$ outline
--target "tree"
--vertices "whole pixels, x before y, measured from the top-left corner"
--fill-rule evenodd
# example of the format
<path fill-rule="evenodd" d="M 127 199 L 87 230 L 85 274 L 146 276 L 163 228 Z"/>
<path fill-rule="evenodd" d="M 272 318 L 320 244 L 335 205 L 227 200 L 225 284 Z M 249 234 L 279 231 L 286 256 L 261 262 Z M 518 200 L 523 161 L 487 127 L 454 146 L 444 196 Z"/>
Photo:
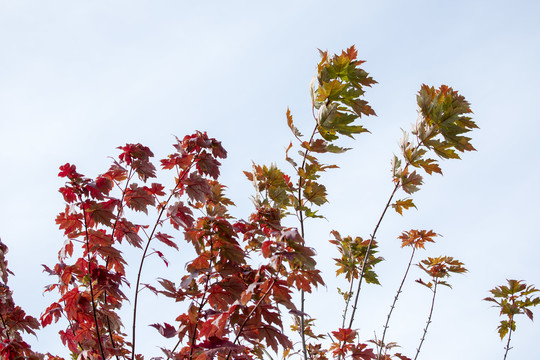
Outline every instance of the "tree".
<path fill-rule="evenodd" d="M 294 169 L 290 175 L 276 166 L 255 164 L 245 175 L 255 188 L 253 213 L 247 219 L 234 219 L 228 211 L 233 202 L 225 196 L 225 186 L 218 182 L 221 162 L 228 155 L 221 142 L 200 131 L 176 140 L 173 152 L 155 165 L 152 150 L 140 144 L 127 144 L 118 148 L 120 152 L 107 171 L 93 178 L 80 174 L 74 164 L 61 165 L 59 175 L 67 181 L 59 190 L 67 204 L 55 220 L 65 237 L 56 265 L 43 267 L 55 280 L 45 291 L 57 294 L 57 300 L 45 309 L 38 321 L 13 304 L 7 282 L 8 272 L 5 244 L 0 246 L 2 278 L 2 322 L 0 352 L 6 359 L 29 358 L 58 359 L 54 355 L 34 353 L 22 339 L 20 331 L 32 334 L 39 328 L 61 320 L 66 326 L 60 333 L 61 340 L 76 359 L 143 359 L 143 354 L 137 353 L 140 299 L 144 292 L 171 299 L 180 306 L 170 307 L 176 312 L 168 322 L 150 324 L 164 337 L 177 339 L 176 346 L 161 349 L 166 359 L 247 359 L 277 356 L 311 359 L 343 358 L 362 359 L 411 359 L 393 350 L 398 344 L 385 341 L 386 330 L 417 250 L 438 236 L 434 231 L 412 229 L 401 233 L 402 247 L 412 248 L 411 257 L 385 323 L 381 339 L 360 339 L 355 327 L 358 317 L 356 313 L 363 283 L 379 283 L 375 267 L 383 258 L 377 255 L 376 235 L 388 210 L 393 209 L 400 214 L 415 206 L 412 196 L 423 183 L 425 175 L 442 174 L 440 159 L 460 159 L 460 153 L 474 150 L 468 133 L 477 127 L 472 119 L 470 105 L 461 94 L 444 84 L 438 88 L 422 85 L 417 96 L 419 115 L 411 133 L 404 132 L 400 144 L 401 154 L 392 159 L 392 180 L 394 187 L 369 237 L 343 236 L 336 230 L 330 235 L 340 257 L 336 258 L 336 275 L 343 275 L 348 284 L 348 290 L 338 290 L 345 300 L 340 326 L 318 333 L 304 296 L 325 282 L 315 260 L 316 242 L 306 237 L 306 220 L 322 218 L 319 207 L 327 202 L 327 189 L 321 180 L 322 173 L 338 166 L 322 162 L 323 155 L 345 153 L 348 149 L 341 144 L 341 139 L 369 132 L 359 121 L 376 113 L 363 97 L 365 90 L 376 83 L 363 68 L 355 47 L 350 48 L 332 57 L 324 51 L 311 84 L 313 124 L 305 137 L 295 124 L 290 109 L 285 117 L 293 136 L 284 156 Z M 465 273 L 464 264 L 448 255 L 424 259 L 417 265 L 431 277 L 431 281 L 416 280 L 432 291 L 431 309 L 415 358 L 419 355 L 431 318 L 439 285 L 450 286 L 446 279 L 452 273 Z M 167 254 L 192 246 L 195 255 L 186 265 L 186 272 L 176 279 L 159 278 L 155 283 L 143 283 L 141 277 L 148 257 L 158 257 L 168 266 Z M 118 310 L 132 305 L 132 322 L 126 325 Z M 168 187 L 157 181 L 158 172 L 169 173 L 173 183 Z M 127 263 L 136 264 L 138 271 L 134 279 L 126 278 Z M 139 250 L 138 260 L 124 257 L 125 250 L 131 247 Z M 297 226 L 285 226 L 285 220 L 295 219 Z M 291 331 L 286 330 L 290 315 L 292 319 Z"/>

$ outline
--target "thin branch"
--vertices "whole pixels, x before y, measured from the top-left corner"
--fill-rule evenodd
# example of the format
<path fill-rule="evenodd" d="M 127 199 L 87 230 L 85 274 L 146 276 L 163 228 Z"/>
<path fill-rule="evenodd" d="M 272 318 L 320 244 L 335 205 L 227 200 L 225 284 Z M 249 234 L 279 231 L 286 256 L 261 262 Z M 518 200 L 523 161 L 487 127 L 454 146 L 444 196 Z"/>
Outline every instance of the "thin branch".
<path fill-rule="evenodd" d="M 304 290 L 301 290 L 301 312 L 300 317 L 302 349 L 304 360 L 308 359 L 307 355 L 307 351 L 305 335 L 305 294 Z M 299 217 L 301 233 L 301 236 L 305 243 L 304 217 L 304 213 L 302 209 L 303 201 L 302 203 L 303 193 L 302 189 L 304 178 L 301 176 L 299 176 L 298 183 L 298 205 L 300 208 L 297 212 L 297 216 Z M 302 162 L 301 169 L 305 170 L 306 163 L 309 150 L 305 148 L 305 150 Z M 316 124 L 310 138 L 309 144 L 311 144 L 317 131 L 318 126 Z"/>
<path fill-rule="evenodd" d="M 372 244 L 376 236 L 379 227 L 387 211 L 391 204 L 393 198 L 398 189 L 401 187 L 401 181 L 398 181 L 395 186 L 379 219 L 377 223 L 371 236 L 362 265 L 358 284 L 352 313 L 349 324 L 349 328 L 351 328 L 354 321 L 354 317 L 356 310 L 362 283 L 370 253 Z M 404 168 L 402 172 L 406 172 L 411 163 L 407 160 Z M 419 142 L 416 146 L 413 152 L 417 150 L 423 145 L 423 142 Z M 345 305 L 348 306 L 348 303 Z"/>
<path fill-rule="evenodd" d="M 431 322 L 431 319 L 434 307 L 435 300 L 437 287 L 438 283 L 438 278 L 434 278 L 433 296 L 432 299 L 431 306 L 428 318 L 420 343 L 415 356 L 414 360 L 416 360 L 419 354 L 422 345 L 425 339 L 425 337 L 427 333 L 428 328 Z"/>
<path fill-rule="evenodd" d="M 135 289 L 134 305 L 133 314 L 132 337 L 132 360 L 136 359 L 135 358 L 136 332 L 137 307 L 139 291 L 140 281 L 143 266 L 151 241 L 158 226 L 160 224 L 161 218 L 167 206 L 167 205 L 175 194 L 178 188 L 186 176 L 193 165 L 193 163 L 184 170 L 182 174 L 179 178 L 174 188 L 165 203 L 162 204 L 162 207 L 158 215 L 157 219 L 148 239 L 148 241 L 142 255 L 139 267 Z"/>
<path fill-rule="evenodd" d="M 344 328 L 345 326 L 346 318 L 350 301 L 353 293 L 354 279 L 351 279 L 349 289 L 347 295 L 345 307 L 343 311 L 342 320 L 342 324 L 341 328 Z"/>
<path fill-rule="evenodd" d="M 507 343 L 505 347 L 505 352 L 503 360 L 506 360 L 507 355 L 509 350 L 511 349 L 510 344 L 512 331 L 513 317 L 511 314 L 510 319 L 510 327 L 508 335 L 508 339 Z"/>
<path fill-rule="evenodd" d="M 195 345 L 195 341 L 197 337 L 197 329 L 200 319 L 200 315 L 203 308 L 208 298 L 205 298 L 208 293 L 209 284 L 211 276 L 212 270 L 213 265 L 212 264 L 214 260 L 213 251 L 213 241 L 211 241 L 210 248 L 210 266 L 208 274 L 206 276 L 205 286 L 204 288 L 203 297 L 197 311 L 198 316 L 193 333 L 191 341 L 191 347 L 190 352 L 189 359 L 192 359 L 194 346 Z"/>
<path fill-rule="evenodd" d="M 130 168 L 125 187 L 122 191 L 122 193 L 115 222 L 111 230 L 111 239 L 114 243 L 114 233 L 118 224 L 119 218 L 123 210 L 123 205 L 127 188 L 133 175 L 133 168 Z M 108 315 L 106 316 L 107 324 L 107 328 L 109 333 L 109 337 L 113 348 L 116 348 L 116 344 L 113 337 L 110 320 Z M 104 293 L 104 304 L 107 304 L 107 292 L 105 288 Z M 108 268 L 110 258 L 108 255 L 107 257 L 105 266 Z M 117 360 L 119 360 L 118 356 L 115 356 Z"/>
<path fill-rule="evenodd" d="M 277 278 L 275 277 L 274 276 L 272 283 L 250 312 L 243 322 L 239 329 L 233 342 L 233 344 L 236 344 L 239 339 L 240 335 L 248 321 L 256 310 L 264 300 L 270 292 L 276 282 Z M 229 360 L 232 352 L 232 348 L 228 354 L 225 360 Z"/>
<path fill-rule="evenodd" d="M 87 251 L 88 273 L 89 277 L 90 277 L 89 281 L 92 309 L 95 326 L 96 337 L 97 337 L 99 348 L 103 359 L 106 359 L 102 343 L 97 319 L 96 306 L 94 295 L 92 282 L 91 265 L 92 264 L 90 255 L 89 238 L 87 219 L 87 215 L 86 211 L 85 204 L 79 195 L 79 200 L 81 201 L 81 205 L 83 212 L 84 223 L 85 231 L 85 240 Z"/>
<path fill-rule="evenodd" d="M 0 316 L 3 326 L 4 327 L 7 339 L 10 343 L 11 340 L 9 334 L 9 330 L 5 322 L 4 318 L 2 314 L 0 314 Z"/>
<path fill-rule="evenodd" d="M 371 247 L 376 236 L 379 227 L 389 207 L 396 192 L 400 186 L 400 183 L 397 183 L 394 188 L 387 202 L 370 238 L 366 252 L 363 261 L 359 278 L 355 299 L 351 316 L 349 324 L 349 328 L 352 328 L 352 326 L 358 302 L 362 283 L 365 273 L 367 262 L 369 258 Z"/>
<path fill-rule="evenodd" d="M 412 263 L 416 248 L 414 246 L 411 255 L 410 260 L 400 285 L 395 296 L 389 312 L 387 318 L 384 328 L 381 340 L 381 344 L 380 349 L 378 353 L 377 359 L 379 360 L 381 359 L 382 351 L 383 346 L 384 348 L 384 343 L 386 332 L 389 326 L 389 321 L 398 299 L 399 295 L 402 291 L 403 286 L 405 282 L 407 276 Z"/>

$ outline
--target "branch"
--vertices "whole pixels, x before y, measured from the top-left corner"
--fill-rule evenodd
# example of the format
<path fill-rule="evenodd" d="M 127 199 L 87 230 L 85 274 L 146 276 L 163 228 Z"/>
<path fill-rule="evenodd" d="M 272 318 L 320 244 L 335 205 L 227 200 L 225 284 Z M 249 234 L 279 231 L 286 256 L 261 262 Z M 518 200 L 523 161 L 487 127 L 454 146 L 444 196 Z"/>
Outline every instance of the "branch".
<path fill-rule="evenodd" d="M 414 360 L 416 360 L 419 354 L 422 345 L 425 339 L 429 325 L 431 322 L 432 313 L 433 313 L 435 299 L 438 282 L 438 278 L 435 277 L 434 279 L 433 295 L 432 299 L 431 306 L 428 318 L 420 343 L 415 356 Z"/>
<path fill-rule="evenodd" d="M 267 290 L 259 300 L 250 312 L 240 327 L 232 344 L 236 344 L 238 340 L 240 335 L 248 321 L 256 310 L 267 296 L 272 289 L 277 279 L 275 276 L 271 284 Z M 232 352 L 232 348 L 228 354 L 225 360 L 229 360 Z"/>
<path fill-rule="evenodd" d="M 381 340 L 381 344 L 377 358 L 377 360 L 380 360 L 381 358 L 382 353 L 382 349 L 384 345 L 384 341 L 387 329 L 388 329 L 389 325 L 389 321 L 398 299 L 399 295 L 402 291 L 402 288 L 404 284 L 410 268 L 415 252 L 416 248 L 414 246 L 411 255 L 410 260 L 400 285 L 397 292 L 395 296 L 389 312 L 387 318 L 384 328 Z"/>
<path fill-rule="evenodd" d="M 348 327 L 351 328 L 353 323 L 355 314 L 357 307 L 360 292 L 362 283 L 364 276 L 367 263 L 369 257 L 372 244 L 376 236 L 379 227 L 385 215 L 388 208 L 389 208 L 393 198 L 396 192 L 400 186 L 400 183 L 397 183 L 394 188 L 375 227 L 370 239 L 362 265 L 360 274 L 359 281 L 356 292 L 355 301 L 353 307 L 353 309 Z"/>
<path fill-rule="evenodd" d="M 507 343 L 505 347 L 505 352 L 503 360 L 506 360 L 507 355 L 509 350 L 511 349 L 510 345 L 512 330 L 513 317 L 511 314 L 510 319 L 510 327 L 508 335 L 508 339 Z"/>
<path fill-rule="evenodd" d="M 91 259 L 90 254 L 89 239 L 87 219 L 87 215 L 85 205 L 80 195 L 79 196 L 79 200 L 81 201 L 81 205 L 83 212 L 84 223 L 85 231 L 85 240 L 87 251 L 88 270 L 88 274 L 90 278 L 89 281 L 92 309 L 95 327 L 96 336 L 98 341 L 99 348 L 103 359 L 107 359 L 106 358 L 101 340 L 98 324 L 96 310 L 96 305 L 94 297 L 93 287 L 92 283 L 93 281 L 91 273 Z"/>
<path fill-rule="evenodd" d="M 168 204 L 174 195 L 176 191 L 186 176 L 193 165 L 193 161 L 188 168 L 187 167 L 179 178 L 175 186 L 170 195 L 164 204 L 163 204 L 151 233 L 149 237 L 148 236 L 148 241 L 142 255 L 137 275 L 137 279 L 135 289 L 134 305 L 133 314 L 132 337 L 132 360 L 136 359 L 135 358 L 136 332 L 136 326 L 137 308 L 139 291 L 140 281 L 143 266 L 149 246 L 156 230 L 160 222 L 162 216 Z"/>
<path fill-rule="evenodd" d="M 305 294 L 304 290 L 301 290 L 301 309 L 300 320 L 302 348 L 304 360 L 307 360 L 307 352 L 305 334 Z M 302 176 L 299 176 L 298 183 L 298 205 L 300 206 L 300 210 L 298 210 L 298 215 L 300 223 L 301 235 L 305 243 L 304 217 L 303 214 L 303 210 L 301 210 L 303 194 L 302 190 L 303 180 L 304 180 Z M 305 170 L 306 162 L 309 151 L 308 149 L 305 149 L 304 156 L 302 162 L 301 169 Z M 317 125 L 316 125 L 309 140 L 309 144 L 311 144 L 317 131 Z"/>

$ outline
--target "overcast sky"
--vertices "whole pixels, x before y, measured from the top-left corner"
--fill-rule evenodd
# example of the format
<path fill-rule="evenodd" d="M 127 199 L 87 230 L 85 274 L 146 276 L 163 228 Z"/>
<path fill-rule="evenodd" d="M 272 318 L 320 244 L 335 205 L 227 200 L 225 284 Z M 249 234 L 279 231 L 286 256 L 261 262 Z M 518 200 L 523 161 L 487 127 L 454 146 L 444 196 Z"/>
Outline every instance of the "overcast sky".
<path fill-rule="evenodd" d="M 470 272 L 450 279 L 454 289 L 441 289 L 421 359 L 501 359 L 504 345 L 497 336 L 498 311 L 480 299 L 489 295 L 488 290 L 512 277 L 540 287 L 539 207 L 538 94 L 540 51 L 540 3 L 536 1 L 379 1 L 273 1 L 261 6 L 257 1 L 19 1 L 0 1 L 0 168 L 0 236 L 10 249 L 8 259 L 15 276 L 9 279 L 16 302 L 37 318 L 54 297 L 42 294 L 43 287 L 53 280 L 41 272 L 41 264 L 54 264 L 63 239 L 53 220 L 64 205 L 57 190 L 63 183 L 57 176 L 59 164 L 74 163 L 80 172 L 93 177 L 107 169 L 118 145 L 139 142 L 150 147 L 158 158 L 169 154 L 175 135 L 181 137 L 199 128 L 222 141 L 230 156 L 223 162 L 222 179 L 237 206 L 232 213 L 240 219 L 250 215 L 252 187 L 241 173 L 254 163 L 274 163 L 291 172 L 282 155 L 291 138 L 284 115 L 289 106 L 299 128 L 312 128 L 308 86 L 319 58 L 317 47 L 335 53 L 355 44 L 367 70 L 379 83 L 365 95 L 379 116 L 364 120 L 371 134 L 361 134 L 348 154 L 325 159 L 341 166 L 324 177 L 331 202 L 321 210 L 328 220 L 308 223 L 307 240 L 317 248 L 327 286 L 308 299 L 307 311 L 317 319 L 322 333 L 339 328 L 342 305 L 334 289 L 345 284 L 335 280 L 332 258 L 337 255 L 327 242 L 331 230 L 368 238 L 391 191 L 390 161 L 402 132 L 416 120 L 415 95 L 422 83 L 435 86 L 446 84 L 460 91 L 471 103 L 479 129 L 471 134 L 478 152 L 465 154 L 462 160 L 441 163 L 444 175 L 427 177 L 421 191 L 413 196 L 418 207 L 401 216 L 390 212 L 377 235 L 385 262 L 378 265 L 382 287 L 367 286 L 361 300 L 361 320 L 356 325 L 363 340 L 379 334 L 409 255 L 395 238 L 406 229 L 432 229 L 444 237 L 417 257 L 449 255 L 463 261 Z M 391 324 L 387 340 L 399 342 L 403 353 L 413 357 L 429 308 L 430 292 L 412 281 L 422 275 L 414 268 Z M 540 326 L 520 317 L 509 359 L 538 359 Z M 53 326 L 28 339 L 38 351 L 66 354 Z M 158 355 L 159 338 L 151 328 L 143 348 L 147 355 Z M 163 267 L 156 262 L 148 281 L 163 275 Z M 144 303 L 152 307 L 153 295 L 147 294 Z M 168 321 L 178 314 L 172 308 Z M 157 322 L 151 315 L 146 323 Z"/>

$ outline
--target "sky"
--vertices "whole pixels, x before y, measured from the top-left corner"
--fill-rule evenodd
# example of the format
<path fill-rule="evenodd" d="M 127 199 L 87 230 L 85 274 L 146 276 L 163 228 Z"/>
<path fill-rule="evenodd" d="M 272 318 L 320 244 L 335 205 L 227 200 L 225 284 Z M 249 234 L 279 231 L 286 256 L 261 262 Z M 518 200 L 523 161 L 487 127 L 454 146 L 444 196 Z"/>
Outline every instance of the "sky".
<path fill-rule="evenodd" d="M 308 298 L 307 312 L 316 318 L 322 333 L 339 328 L 342 305 L 335 287 L 345 287 L 344 279 L 336 279 L 332 258 L 338 255 L 328 242 L 330 230 L 368 238 L 391 191 L 390 159 L 397 151 L 402 128 L 408 130 L 417 117 L 415 96 L 421 85 L 450 85 L 469 100 L 479 129 L 471 133 L 476 152 L 464 154 L 461 161 L 444 161 L 441 165 L 445 176 L 431 175 L 414 198 L 418 208 L 402 215 L 388 213 L 377 236 L 384 261 L 377 267 L 382 286 L 366 286 L 360 301 L 361 320 L 355 324 L 363 340 L 378 337 L 409 256 L 396 239 L 403 230 L 429 228 L 444 236 L 417 257 L 448 255 L 463 261 L 470 272 L 450 278 L 453 289 L 442 289 L 436 302 L 433 320 L 419 358 L 447 360 L 459 358 L 502 358 L 504 344 L 497 335 L 498 311 L 482 300 L 494 286 L 505 284 L 505 279 L 519 279 L 540 287 L 539 184 L 537 86 L 540 80 L 540 27 L 537 20 L 540 9 L 538 1 L 362 1 L 191 2 L 177 1 L 18 1 L 0 1 L 0 168 L 0 238 L 9 247 L 8 260 L 14 275 L 9 281 L 16 303 L 37 318 L 55 297 L 43 294 L 43 287 L 54 280 L 42 272 L 41 264 L 53 265 L 64 240 L 53 219 L 65 207 L 57 189 L 64 184 L 57 176 L 59 166 L 69 161 L 89 177 L 106 171 L 117 146 L 139 142 L 150 147 L 159 159 L 171 152 L 174 139 L 201 129 L 221 141 L 230 155 L 223 163 L 221 179 L 237 206 L 231 212 L 240 219 L 249 217 L 253 190 L 241 171 L 250 169 L 252 163 L 276 164 L 288 173 L 292 170 L 284 160 L 284 150 L 292 138 L 285 121 L 286 108 L 290 108 L 299 129 L 312 128 L 309 87 L 321 49 L 335 53 L 355 44 L 365 69 L 379 82 L 365 96 L 379 116 L 362 119 L 370 132 L 344 144 L 354 149 L 326 160 L 341 166 L 323 177 L 331 201 L 321 209 L 327 220 L 307 223 L 306 239 L 314 248 L 327 285 Z M 429 309 L 430 292 L 412 281 L 422 275 L 414 268 L 393 316 L 388 339 L 400 343 L 402 353 L 414 356 Z M 522 316 L 513 337 L 509 359 L 537 359 L 540 326 Z M 66 355 L 54 325 L 27 339 L 37 351 Z M 146 343 L 139 349 L 150 357 L 159 355 L 160 338 L 153 329 L 142 328 Z M 182 251 L 170 269 L 151 263 L 148 281 L 183 269 Z M 154 310 L 141 318 L 148 324 L 156 321 Z M 142 302 L 152 308 L 154 297 L 148 293 Z"/>

